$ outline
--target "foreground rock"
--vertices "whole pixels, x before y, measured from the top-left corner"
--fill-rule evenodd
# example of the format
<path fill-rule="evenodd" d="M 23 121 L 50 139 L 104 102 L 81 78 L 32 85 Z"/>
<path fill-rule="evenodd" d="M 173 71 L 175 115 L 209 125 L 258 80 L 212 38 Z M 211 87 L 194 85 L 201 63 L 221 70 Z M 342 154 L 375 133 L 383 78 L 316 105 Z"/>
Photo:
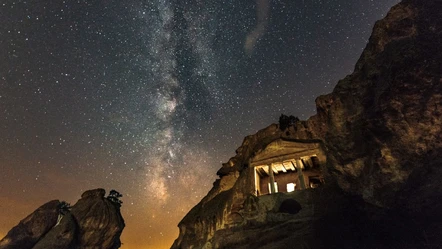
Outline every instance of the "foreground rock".
<path fill-rule="evenodd" d="M 119 248 L 121 244 L 119 239 L 125 224 L 120 212 L 120 205 L 105 198 L 105 189 L 96 189 L 87 191 L 83 194 L 81 199 L 69 210 L 60 215 L 60 201 L 56 200 L 48 202 L 39 208 L 23 220 L 15 227 L 9 231 L 7 235 L 0 242 L 0 249 L 85 249 L 114 249 Z"/>
<path fill-rule="evenodd" d="M 246 138 L 236 153 L 217 173 L 220 177 L 206 196 L 179 223 L 180 233 L 172 248 L 350 248 L 437 248 L 442 245 L 442 162 L 442 45 L 442 0 L 404 0 L 392 9 L 384 19 L 376 23 L 368 44 L 356 65 L 354 73 L 339 82 L 332 93 L 316 98 L 317 114 L 305 122 L 285 117 L 281 119 L 284 123 L 272 125 Z"/>

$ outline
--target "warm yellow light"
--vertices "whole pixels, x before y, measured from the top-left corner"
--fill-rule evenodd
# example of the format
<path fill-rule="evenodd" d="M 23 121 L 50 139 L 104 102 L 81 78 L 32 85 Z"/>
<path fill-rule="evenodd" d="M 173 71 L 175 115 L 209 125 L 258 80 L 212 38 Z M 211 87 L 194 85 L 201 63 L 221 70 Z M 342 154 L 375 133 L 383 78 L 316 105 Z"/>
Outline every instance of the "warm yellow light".
<path fill-rule="evenodd" d="M 287 186 L 287 192 L 294 192 L 295 190 L 295 188 L 296 184 L 294 183 L 288 183 Z"/>

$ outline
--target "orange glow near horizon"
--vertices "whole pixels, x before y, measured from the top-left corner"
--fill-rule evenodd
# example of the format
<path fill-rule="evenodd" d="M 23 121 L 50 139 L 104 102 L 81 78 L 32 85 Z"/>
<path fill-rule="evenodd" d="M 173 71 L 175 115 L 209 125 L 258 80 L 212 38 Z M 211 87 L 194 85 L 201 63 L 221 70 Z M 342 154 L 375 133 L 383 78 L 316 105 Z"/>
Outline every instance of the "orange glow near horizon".
<path fill-rule="evenodd" d="M 174 230 L 169 230 L 169 232 L 165 232 L 161 234 L 153 232 L 156 230 L 160 230 L 161 224 L 156 224 L 152 223 L 152 225 L 129 227 L 126 226 L 121 236 L 122 246 L 119 248 L 124 249 L 168 249 L 172 246 L 173 242 L 178 236 L 178 227 Z M 3 223 L 4 227 L 1 227 L 0 234 L 0 239 L 5 237 L 8 231 L 7 227 L 11 228 L 17 225 L 20 221 L 26 217 L 22 217 L 17 219 L 13 216 L 6 216 L 2 223 Z M 178 224 L 179 221 L 171 220 L 165 226 L 166 231 L 170 228 L 170 223 L 174 223 Z M 130 219 L 125 219 L 126 224 L 135 224 L 137 221 Z M 157 234 L 156 236 L 153 234 Z"/>
<path fill-rule="evenodd" d="M 180 209 L 174 210 L 173 214 L 165 212 L 155 209 L 145 210 L 141 207 L 132 207 L 126 208 L 124 202 L 121 211 L 126 225 L 120 238 L 122 243 L 121 249 L 167 249 L 171 247 L 174 241 L 178 237 L 179 231 L 177 225 L 188 210 Z M 1 203 L 6 204 L 0 207 L 1 212 L 4 214 L 0 228 L 0 239 L 4 237 L 11 228 L 17 225 L 22 220 L 45 203 L 39 203 L 31 202 L 29 203 L 16 201 L 2 197 L 0 199 Z M 70 203 L 75 204 L 75 202 Z M 191 208 L 189 204 L 189 209 Z"/>
<path fill-rule="evenodd" d="M 46 171 L 41 171 L 37 179 L 29 176 L 22 176 L 19 181 L 13 178 L 6 178 L 0 175 L 0 184 L 5 184 L 12 190 L 0 196 L 0 211 L 3 215 L 0 224 L 1 239 L 15 226 L 39 207 L 52 200 L 64 200 L 73 205 L 80 199 L 83 192 L 90 189 L 103 188 L 108 192 L 113 188 L 123 194 L 121 212 L 126 225 L 121 236 L 122 249 L 169 249 L 179 233 L 178 223 L 201 199 L 208 192 L 211 181 L 208 170 L 197 173 L 185 171 L 181 173 L 181 178 L 167 183 L 167 198 L 162 195 L 157 197 L 151 195 L 152 191 L 148 189 L 151 182 L 142 171 L 129 175 L 126 181 L 131 181 L 131 176 L 135 185 L 128 184 L 110 179 L 95 169 L 89 169 L 83 172 L 83 178 L 75 180 L 70 176 L 66 176 L 50 168 Z M 146 178 L 141 177 L 145 182 L 138 183 L 135 179 L 140 179 L 140 175 Z M 204 163 L 193 159 L 195 163 Z M 29 186 L 29 182 L 33 182 L 33 186 Z M 197 183 L 203 183 L 200 187 Z"/>

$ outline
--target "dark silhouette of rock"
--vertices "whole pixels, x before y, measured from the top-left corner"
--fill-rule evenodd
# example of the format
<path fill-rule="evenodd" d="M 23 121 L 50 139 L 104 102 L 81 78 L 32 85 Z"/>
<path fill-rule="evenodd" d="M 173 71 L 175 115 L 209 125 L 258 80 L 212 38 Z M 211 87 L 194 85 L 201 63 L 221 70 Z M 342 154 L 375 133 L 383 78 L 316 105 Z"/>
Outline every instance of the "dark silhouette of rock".
<path fill-rule="evenodd" d="M 115 249 L 121 247 L 120 236 L 124 227 L 124 221 L 120 213 L 120 206 L 104 197 L 105 193 L 104 189 L 87 190 L 82 197 L 70 210 L 67 208 L 60 210 L 61 201 L 55 200 L 43 205 L 22 221 L 7 234 L 0 242 L 0 249 L 88 249 L 93 249 L 97 248 L 104 249 Z M 57 223 L 58 216 L 62 219 Z"/>
<path fill-rule="evenodd" d="M 279 122 L 246 137 L 234 156 L 217 171 L 218 178 L 209 192 L 183 219 L 179 224 L 180 233 L 172 248 L 266 248 L 425 248 L 439 248 L 442 242 L 442 183 L 442 80 L 442 0 L 405 0 L 392 8 L 384 19 L 376 23 L 369 41 L 352 74 L 339 81 L 333 92 L 316 98 L 317 114 L 304 121 L 297 121 L 291 125 L 287 116 L 282 115 Z M 310 189 L 288 193 L 276 193 L 264 196 L 256 189 L 258 174 L 270 174 L 271 170 L 256 163 L 260 160 L 269 166 L 271 159 L 288 171 L 293 160 L 284 162 L 291 149 L 297 150 L 300 167 L 296 168 L 297 173 L 319 162 L 326 184 L 320 188 L 321 178 L 312 179 Z M 302 208 L 289 208 L 287 212 L 280 212 L 279 208 L 286 199 L 294 199 Z M 302 162 L 301 150 L 314 150 L 317 158 L 311 157 L 311 163 Z M 277 168 L 274 174 L 283 174 Z"/>
<path fill-rule="evenodd" d="M 119 248 L 121 244 L 119 238 L 124 227 L 124 221 L 120 213 L 119 207 L 109 200 L 104 197 L 105 193 L 104 189 L 88 190 L 83 194 L 81 199 L 73 206 L 71 212 L 77 220 L 79 227 L 85 229 L 80 229 L 79 238 L 78 236 L 80 248 L 93 248 L 98 245 L 102 248 Z"/>
<path fill-rule="evenodd" d="M 8 233 L 0 242 L 0 249 L 19 249 L 32 248 L 32 246 L 36 244 L 38 240 L 48 232 L 56 224 L 58 215 L 58 208 L 59 200 L 53 200 L 43 205 L 36 210 L 31 214 L 21 221 L 18 225 L 11 229 Z"/>
<path fill-rule="evenodd" d="M 78 248 L 77 238 L 78 234 L 78 225 L 76 221 L 74 216 L 70 212 L 65 214 L 59 224 L 51 229 L 48 233 L 37 242 L 31 249 L 47 249 Z"/>

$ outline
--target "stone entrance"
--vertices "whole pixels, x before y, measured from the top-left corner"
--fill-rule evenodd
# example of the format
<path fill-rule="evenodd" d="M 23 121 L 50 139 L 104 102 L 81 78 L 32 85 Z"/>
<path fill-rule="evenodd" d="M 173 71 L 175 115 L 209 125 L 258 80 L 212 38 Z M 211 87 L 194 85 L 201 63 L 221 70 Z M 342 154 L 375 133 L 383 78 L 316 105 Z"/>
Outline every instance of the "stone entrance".
<path fill-rule="evenodd" d="M 324 184 L 324 180 L 322 168 L 325 163 L 325 157 L 320 146 L 319 142 L 305 141 L 293 141 L 278 139 L 271 143 L 264 149 L 257 153 L 251 160 L 250 165 L 253 170 L 255 193 L 257 196 L 281 192 L 285 193 L 302 190 L 309 188 L 316 188 Z"/>

